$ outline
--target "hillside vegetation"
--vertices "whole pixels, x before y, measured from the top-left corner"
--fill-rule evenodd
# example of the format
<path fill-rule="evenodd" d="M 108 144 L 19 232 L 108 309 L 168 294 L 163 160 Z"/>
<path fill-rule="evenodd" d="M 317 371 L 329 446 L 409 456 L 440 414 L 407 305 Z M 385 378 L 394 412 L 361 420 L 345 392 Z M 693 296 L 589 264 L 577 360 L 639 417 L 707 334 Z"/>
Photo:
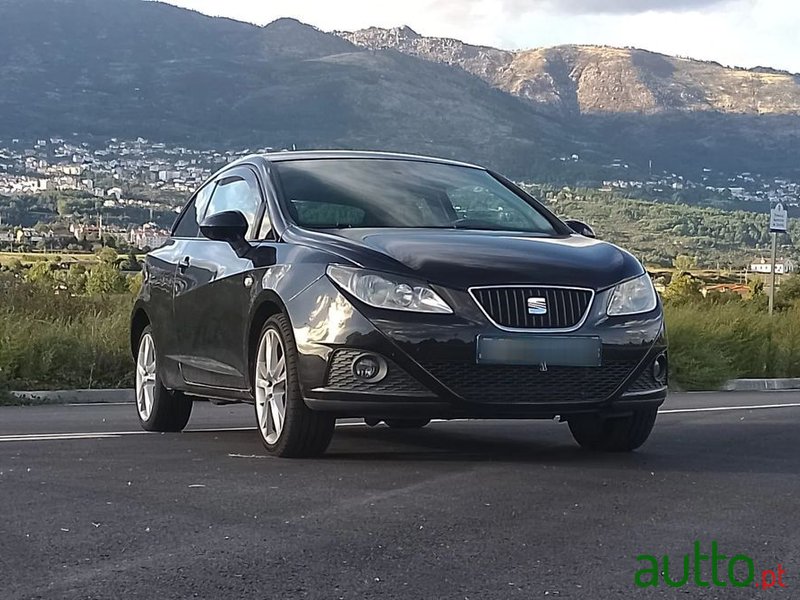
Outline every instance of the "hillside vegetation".
<path fill-rule="evenodd" d="M 140 278 L 125 277 L 118 271 L 113 253 L 106 248 L 89 270 L 78 264 L 62 270 L 57 264 L 38 261 L 27 267 L 14 266 L 0 268 L 0 398 L 9 390 L 128 387 L 133 384 L 133 365 L 129 345 L 129 315 Z M 745 301 L 736 294 L 716 293 L 704 298 L 699 291 L 699 282 L 687 274 L 676 274 L 664 293 L 669 341 L 672 386 L 681 389 L 715 389 L 729 379 L 739 377 L 799 377 L 800 370 L 800 277 L 791 278 L 784 283 L 777 301 L 778 313 L 770 319 L 762 286 L 755 285 L 751 297 Z"/>
<path fill-rule="evenodd" d="M 771 241 L 767 214 L 739 210 L 730 211 L 666 202 L 654 202 L 628 198 L 616 193 L 584 189 L 564 190 L 538 186 L 528 186 L 534 195 L 541 198 L 555 213 L 564 218 L 575 218 L 590 224 L 601 238 L 622 246 L 633 252 L 647 265 L 670 266 L 677 255 L 691 255 L 699 266 L 709 268 L 719 267 L 740 270 L 758 258 L 769 256 Z M 800 221 L 792 218 L 788 235 L 779 235 L 781 257 L 800 259 L 800 247 L 795 245 L 800 238 Z"/>

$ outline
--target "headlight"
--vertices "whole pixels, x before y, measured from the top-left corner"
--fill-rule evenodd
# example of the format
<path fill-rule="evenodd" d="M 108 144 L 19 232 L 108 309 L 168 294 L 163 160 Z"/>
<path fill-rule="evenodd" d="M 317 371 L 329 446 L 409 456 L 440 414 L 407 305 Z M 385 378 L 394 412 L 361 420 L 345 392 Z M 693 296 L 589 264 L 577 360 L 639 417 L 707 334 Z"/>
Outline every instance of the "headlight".
<path fill-rule="evenodd" d="M 655 309 L 657 305 L 657 296 L 649 275 L 645 273 L 637 278 L 627 281 L 616 286 L 609 302 L 607 312 L 608 316 L 618 316 L 638 314 L 649 312 Z"/>
<path fill-rule="evenodd" d="M 425 313 L 444 313 L 451 314 L 453 311 L 441 297 L 427 285 L 401 277 L 357 268 L 329 265 L 327 270 L 328 277 L 361 301 L 371 306 L 386 309 Z"/>

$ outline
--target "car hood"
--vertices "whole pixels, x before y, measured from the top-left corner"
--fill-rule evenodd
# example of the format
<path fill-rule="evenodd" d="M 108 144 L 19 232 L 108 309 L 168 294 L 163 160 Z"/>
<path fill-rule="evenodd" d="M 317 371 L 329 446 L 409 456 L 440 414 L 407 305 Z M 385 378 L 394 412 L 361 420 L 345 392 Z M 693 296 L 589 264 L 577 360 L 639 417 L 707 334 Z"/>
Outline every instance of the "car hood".
<path fill-rule="evenodd" d="M 330 250 L 367 268 L 403 273 L 437 284 L 460 289 L 483 285 L 522 284 L 542 284 L 580 286 L 600 290 L 643 273 L 643 268 L 631 254 L 609 243 L 577 235 L 549 237 L 503 232 L 466 230 L 376 229 L 346 229 L 324 234 L 311 234 L 317 246 L 329 246 Z"/>

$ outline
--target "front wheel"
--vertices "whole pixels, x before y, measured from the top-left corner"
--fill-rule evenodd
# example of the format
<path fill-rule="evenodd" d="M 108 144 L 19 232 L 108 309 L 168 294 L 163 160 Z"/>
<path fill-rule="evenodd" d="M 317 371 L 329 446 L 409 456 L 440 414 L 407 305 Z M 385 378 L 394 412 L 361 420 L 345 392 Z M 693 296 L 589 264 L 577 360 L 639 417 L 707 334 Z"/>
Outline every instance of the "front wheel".
<path fill-rule="evenodd" d="M 634 411 L 631 415 L 620 417 L 582 416 L 571 419 L 568 422 L 571 433 L 580 446 L 589 450 L 613 452 L 627 452 L 635 450 L 645 443 L 653 428 L 657 415 L 657 408 Z"/>
<path fill-rule="evenodd" d="M 280 314 L 270 318 L 263 327 L 254 362 L 254 380 L 255 410 L 260 438 L 269 453 L 282 457 L 308 457 L 322 454 L 330 443 L 335 427 L 335 419 L 327 414 L 313 411 L 306 406 L 300 391 L 297 368 L 297 353 L 290 324 L 286 315 Z"/>
<path fill-rule="evenodd" d="M 157 357 L 155 342 L 150 325 L 144 329 L 141 335 L 137 352 L 135 386 L 137 412 L 140 424 L 144 430 L 158 432 L 178 432 L 184 429 L 190 417 L 193 403 L 191 399 L 179 392 L 171 392 L 163 386 L 158 370 Z"/>

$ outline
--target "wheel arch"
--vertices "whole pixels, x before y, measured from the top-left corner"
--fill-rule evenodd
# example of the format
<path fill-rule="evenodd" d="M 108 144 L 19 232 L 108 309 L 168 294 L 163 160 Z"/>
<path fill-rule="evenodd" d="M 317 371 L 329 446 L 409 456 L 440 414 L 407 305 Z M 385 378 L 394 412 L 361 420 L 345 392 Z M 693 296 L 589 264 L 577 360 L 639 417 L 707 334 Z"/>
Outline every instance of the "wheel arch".
<path fill-rule="evenodd" d="M 264 325 L 268 319 L 277 314 L 284 314 L 291 321 L 288 312 L 284 303 L 277 293 L 270 290 L 264 292 L 254 306 L 248 329 L 248 333 L 245 347 L 248 368 L 247 375 L 247 381 L 252 387 L 253 361 L 259 340 L 259 336 Z"/>
<path fill-rule="evenodd" d="M 147 326 L 151 325 L 151 321 L 145 309 L 141 307 L 136 307 L 133 312 L 131 319 L 130 334 L 130 341 L 131 353 L 135 361 L 139 343 L 144 330 Z"/>

